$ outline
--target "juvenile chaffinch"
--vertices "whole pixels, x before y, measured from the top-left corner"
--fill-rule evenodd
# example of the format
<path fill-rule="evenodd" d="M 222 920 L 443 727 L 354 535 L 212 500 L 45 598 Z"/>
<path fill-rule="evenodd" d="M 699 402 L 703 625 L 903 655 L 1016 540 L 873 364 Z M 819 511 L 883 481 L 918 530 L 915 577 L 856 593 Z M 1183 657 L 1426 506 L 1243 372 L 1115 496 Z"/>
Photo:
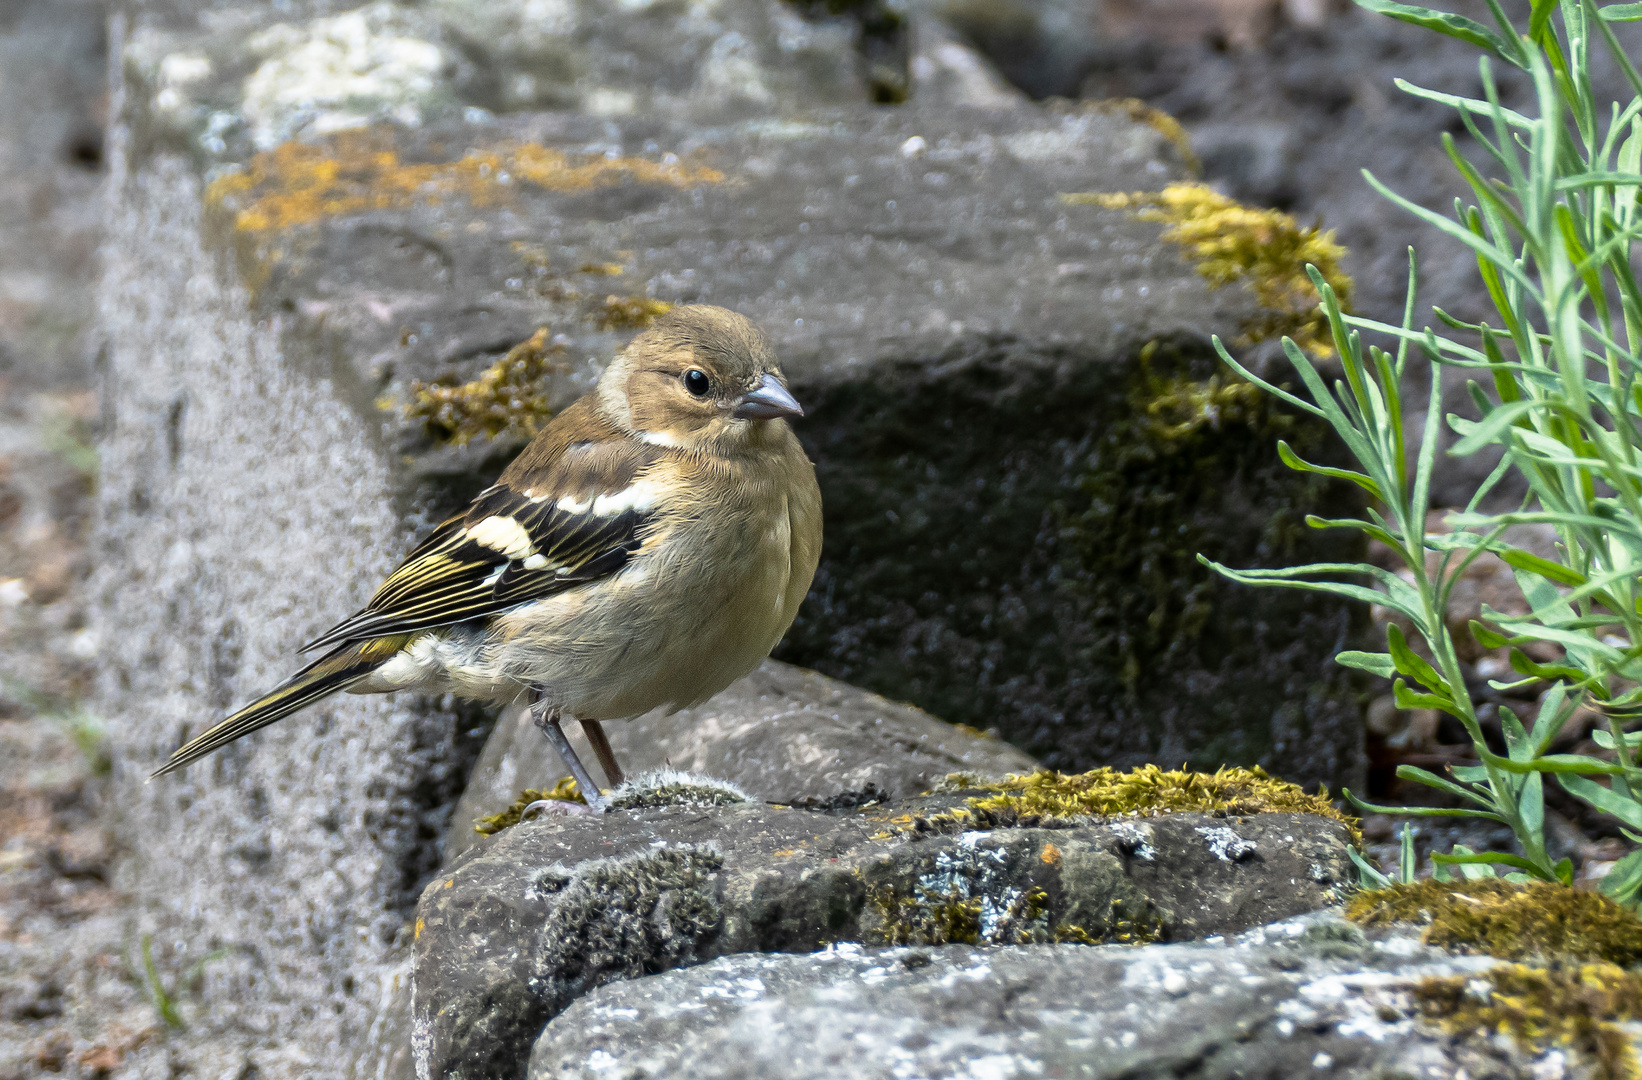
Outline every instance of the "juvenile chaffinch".
<path fill-rule="evenodd" d="M 534 719 L 562 755 L 592 806 L 602 807 L 601 792 L 566 740 L 559 723 L 565 713 L 581 722 L 612 786 L 623 779 L 599 722 L 699 704 L 757 666 L 788 629 L 813 579 L 822 542 L 821 500 L 813 469 L 785 419 L 802 415 L 765 338 L 746 318 L 719 307 L 690 304 L 662 316 L 615 359 L 591 392 L 559 413 L 465 512 L 441 523 L 380 586 L 365 607 L 303 648 L 328 650 L 280 686 L 178 748 L 154 776 L 174 770 L 339 690 L 365 694 L 415 689 L 501 705 L 528 694 Z"/>

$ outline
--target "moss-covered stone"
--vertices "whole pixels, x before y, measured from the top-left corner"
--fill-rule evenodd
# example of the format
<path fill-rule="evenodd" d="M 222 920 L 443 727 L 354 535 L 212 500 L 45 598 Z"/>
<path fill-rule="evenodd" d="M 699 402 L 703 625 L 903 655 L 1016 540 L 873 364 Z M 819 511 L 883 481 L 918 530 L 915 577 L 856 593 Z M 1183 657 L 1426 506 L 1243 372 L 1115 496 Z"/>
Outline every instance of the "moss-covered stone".
<path fill-rule="evenodd" d="M 1221 817 L 1273 813 L 1313 814 L 1341 823 L 1358 849 L 1364 844 L 1358 819 L 1342 812 L 1324 795 L 1309 795 L 1296 785 L 1274 779 L 1259 768 L 1223 767 L 1213 773 L 1163 770 L 1152 764 L 1125 772 L 1104 768 L 1070 776 L 1050 770 L 990 779 L 967 774 L 951 774 L 936 790 L 947 792 L 978 790 L 987 793 L 968 797 L 965 805 L 927 816 L 907 816 L 900 827 L 909 832 L 950 832 L 974 828 L 1053 827 L 1104 817 L 1148 818 L 1171 813 L 1210 813 Z"/>
<path fill-rule="evenodd" d="M 552 415 L 542 385 L 562 347 L 551 344 L 547 328 L 542 328 L 512 349 L 472 381 L 460 384 L 453 376 L 432 384 L 416 380 L 411 387 L 412 401 L 405 406 L 405 416 L 422 421 L 434 438 L 461 446 L 478 437 L 530 439 Z"/>
<path fill-rule="evenodd" d="M 733 805 L 752 801 L 751 797 L 735 784 L 722 780 L 689 774 L 670 769 L 659 769 L 640 774 L 624 783 L 610 795 L 611 810 L 635 810 L 674 806 L 683 806 L 700 808 Z"/>
<path fill-rule="evenodd" d="M 1518 884 L 1492 879 L 1441 882 L 1429 879 L 1360 893 L 1349 903 L 1346 916 L 1365 926 L 1383 926 L 1400 921 L 1426 924 L 1422 938 L 1428 945 L 1486 953 L 1502 959 L 1559 964 L 1599 961 L 1631 968 L 1642 962 L 1642 918 L 1601 894 L 1544 882 Z"/>
<path fill-rule="evenodd" d="M 1344 517 L 1358 505 L 1354 493 L 1283 468 L 1274 448 L 1278 436 L 1326 460 L 1333 451 L 1324 427 L 1231 380 L 1201 342 L 1162 338 L 1137 348 L 1128 367 L 1082 368 L 1013 363 L 1007 341 L 982 357 L 882 372 L 874 382 L 797 388 L 811 412 L 800 432 L 817 464 L 829 521 L 815 588 L 777 656 L 884 693 L 908 699 L 946 719 L 997 733 L 1050 765 L 1068 771 L 1158 761 L 1211 771 L 1224 764 L 1256 765 L 1304 782 L 1350 783 L 1362 765 L 1359 707 L 1351 677 L 1329 659 L 1357 633 L 1360 613 L 1313 594 L 1232 586 L 1197 563 L 1199 551 L 1231 566 L 1276 566 L 1354 558 L 1355 542 L 1304 527 L 1306 513 Z"/>
<path fill-rule="evenodd" d="M 1276 812 L 1314 814 L 1345 824 L 1359 848 L 1362 843 L 1358 820 L 1341 812 L 1324 796 L 1306 794 L 1299 786 L 1272 778 L 1259 768 L 1223 767 L 1213 773 L 1167 771 L 1150 764 L 1123 773 L 1106 767 L 1071 776 L 1048 770 L 990 781 L 957 776 L 959 784 L 972 784 L 992 793 L 967 799 L 970 810 L 983 812 L 992 823 L 1039 825 L 1076 817 L 1149 816 L 1177 812 L 1217 813 L 1239 815 Z"/>
<path fill-rule="evenodd" d="M 1424 979 L 1411 989 L 1422 1014 L 1455 1035 L 1475 1034 L 1484 1039 L 1506 1033 L 1519 1043 L 1541 1049 L 1561 1048 L 1589 1061 L 1592 1075 L 1600 1080 L 1632 1080 L 1642 1075 L 1635 1049 L 1625 1028 L 1642 1019 L 1642 977 L 1607 962 L 1551 970 L 1507 964 L 1476 975 Z"/>

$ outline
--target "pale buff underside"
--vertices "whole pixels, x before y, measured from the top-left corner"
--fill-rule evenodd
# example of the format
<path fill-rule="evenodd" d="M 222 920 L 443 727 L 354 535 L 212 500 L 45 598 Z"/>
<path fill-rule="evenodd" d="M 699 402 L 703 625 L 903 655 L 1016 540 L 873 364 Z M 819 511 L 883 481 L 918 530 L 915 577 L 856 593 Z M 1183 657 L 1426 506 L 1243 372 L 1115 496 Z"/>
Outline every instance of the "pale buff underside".
<path fill-rule="evenodd" d="M 749 462 L 717 480 L 722 493 L 708 502 L 721 510 L 709 520 L 686 518 L 660 504 L 658 524 L 622 570 L 609 579 L 528 604 L 497 617 L 487 629 L 457 628 L 425 634 L 350 691 L 376 693 L 403 689 L 456 695 L 483 702 L 508 703 L 533 686 L 571 716 L 593 719 L 628 719 L 664 705 L 673 711 L 699 704 L 753 669 L 773 649 L 792 622 L 811 583 L 819 558 L 821 505 L 812 470 L 805 468 L 799 483 Z M 663 491 L 669 487 L 666 476 L 650 476 Z M 769 491 L 776 485 L 789 488 L 784 496 Z"/>

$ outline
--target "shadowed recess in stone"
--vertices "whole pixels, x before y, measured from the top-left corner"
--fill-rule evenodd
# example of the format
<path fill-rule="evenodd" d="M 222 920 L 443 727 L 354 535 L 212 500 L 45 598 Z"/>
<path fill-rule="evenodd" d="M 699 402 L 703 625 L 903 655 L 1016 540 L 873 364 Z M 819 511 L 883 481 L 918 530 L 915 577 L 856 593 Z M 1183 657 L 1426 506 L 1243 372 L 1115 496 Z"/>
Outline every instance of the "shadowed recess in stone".
<path fill-rule="evenodd" d="M 1642 962 L 1642 918 L 1602 894 L 1545 882 L 1511 883 L 1495 879 L 1447 881 L 1425 880 L 1359 893 L 1347 907 L 1347 916 L 1366 927 L 1385 926 L 1402 921 L 1425 925 L 1421 939 L 1434 946 L 1473 950 L 1504 959 L 1549 963 L 1600 961 L 1630 967 Z"/>
<path fill-rule="evenodd" d="M 1350 542 L 1304 525 L 1308 513 L 1328 517 L 1358 502 L 1349 487 L 1291 473 L 1274 451 L 1277 438 L 1331 461 L 1339 452 L 1318 423 L 1226 379 L 1202 342 L 1164 337 L 1139 346 L 1126 366 L 1101 369 L 1019 363 L 1015 344 L 1002 340 L 926 366 L 886 366 L 874 381 L 795 387 L 810 413 L 798 430 L 816 463 L 828 517 L 823 556 L 813 591 L 776 656 L 917 704 L 948 721 L 988 729 L 1063 772 L 1159 761 L 1204 770 L 1255 763 L 1301 782 L 1348 783 L 1361 751 L 1352 676 L 1330 660 L 1356 634 L 1362 612 L 1230 586 L 1196 563 L 1199 552 L 1236 567 L 1334 560 Z"/>
<path fill-rule="evenodd" d="M 1303 228 L 1292 217 L 1279 211 L 1246 206 L 1198 182 L 1173 183 L 1158 192 L 1064 194 L 1060 200 L 1070 205 L 1094 205 L 1112 209 L 1131 209 L 1140 219 L 1165 224 L 1161 238 L 1182 248 L 1213 288 L 1245 283 L 1259 299 L 1264 311 L 1244 324 L 1238 344 L 1247 345 L 1287 335 L 1310 354 L 1324 358 L 1334 354 L 1334 345 L 1319 307 L 1319 296 L 1305 268 L 1313 264 L 1333 287 L 1343 308 L 1349 311 L 1353 284 L 1341 267 L 1346 251 L 1335 239 L 1335 234 L 1318 226 Z"/>
<path fill-rule="evenodd" d="M 628 184 L 656 184 L 684 188 L 723 182 L 725 174 L 713 168 L 683 163 L 670 154 L 658 162 L 636 156 L 572 155 L 558 149 L 527 143 L 469 152 L 457 161 L 403 161 L 390 135 L 368 132 L 344 133 L 320 145 L 291 142 L 255 155 L 243 168 L 218 177 L 206 188 L 207 203 L 231 213 L 235 228 L 253 233 L 301 226 L 344 215 L 441 203 L 459 198 L 476 207 L 495 207 L 513 202 L 522 183 L 547 191 L 572 193 Z"/>
<path fill-rule="evenodd" d="M 1608 962 L 1548 970 L 1507 964 L 1476 975 L 1426 978 L 1410 988 L 1422 1015 L 1454 1035 L 1485 1039 L 1507 1033 L 1524 1048 L 1572 1051 L 1576 1060 L 1585 1059 L 1595 1080 L 1633 1080 L 1642 1074 L 1630 1031 L 1642 1017 L 1642 977 Z"/>

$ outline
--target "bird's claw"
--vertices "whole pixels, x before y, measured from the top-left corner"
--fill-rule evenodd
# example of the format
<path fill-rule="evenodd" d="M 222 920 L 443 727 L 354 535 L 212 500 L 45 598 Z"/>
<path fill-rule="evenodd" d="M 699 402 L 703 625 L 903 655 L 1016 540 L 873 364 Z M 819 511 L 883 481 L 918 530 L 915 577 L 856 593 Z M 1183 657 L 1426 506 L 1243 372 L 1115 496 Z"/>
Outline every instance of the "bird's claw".
<path fill-rule="evenodd" d="M 520 812 L 520 820 L 522 821 L 540 814 L 548 816 L 593 816 L 602 812 L 602 807 L 564 799 L 540 799 L 526 805 Z"/>

